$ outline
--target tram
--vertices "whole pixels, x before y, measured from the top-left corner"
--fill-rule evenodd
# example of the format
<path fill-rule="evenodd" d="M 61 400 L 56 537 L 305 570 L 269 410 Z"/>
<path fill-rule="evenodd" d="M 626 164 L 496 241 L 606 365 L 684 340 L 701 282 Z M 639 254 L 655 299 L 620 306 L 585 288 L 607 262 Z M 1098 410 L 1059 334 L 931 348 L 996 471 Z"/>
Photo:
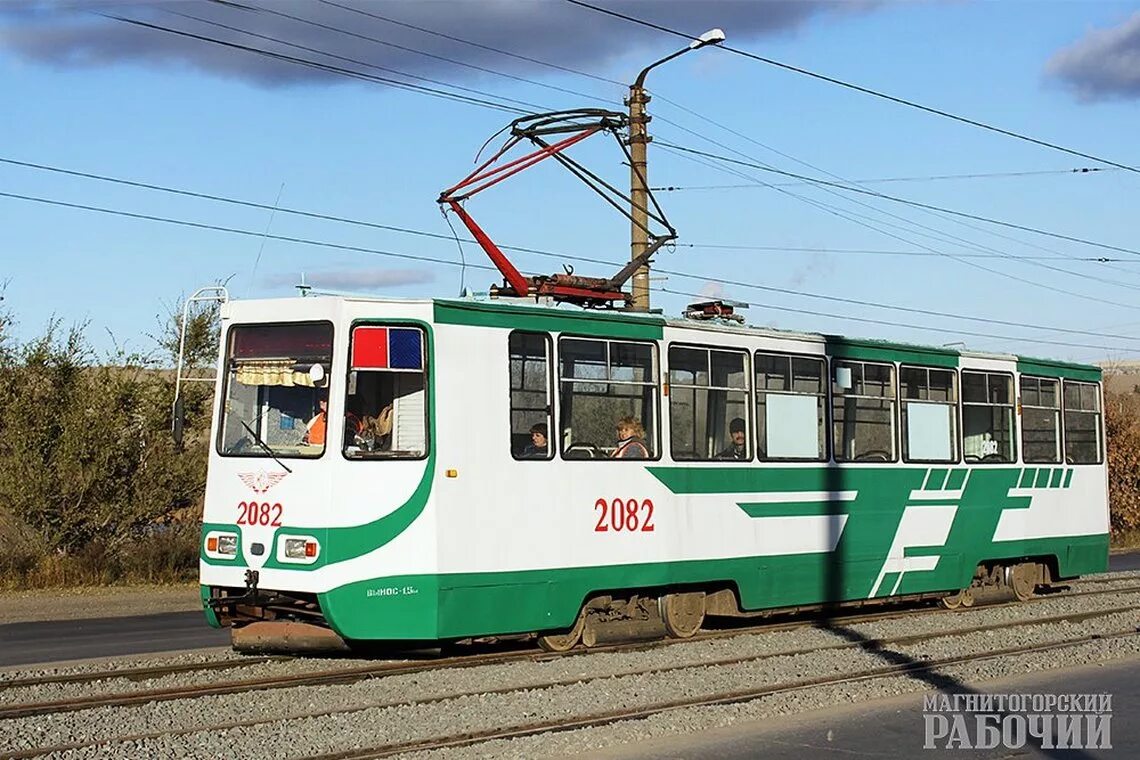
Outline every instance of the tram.
<path fill-rule="evenodd" d="M 259 646 L 276 637 L 294 645 L 435 642 L 523 635 L 554 651 L 647 633 L 690 637 L 709 616 L 755 616 L 777 611 L 905 599 L 940 599 L 948 606 L 967 606 L 996 593 L 1026 599 L 1040 586 L 1107 569 L 1109 523 L 1101 379 L 1098 367 L 1043 359 L 750 327 L 723 319 L 665 318 L 652 314 L 537 304 L 533 298 L 401 300 L 322 296 L 226 302 L 201 541 L 200 584 L 206 618 Z M 641 447 L 629 457 L 629 433 Z"/>

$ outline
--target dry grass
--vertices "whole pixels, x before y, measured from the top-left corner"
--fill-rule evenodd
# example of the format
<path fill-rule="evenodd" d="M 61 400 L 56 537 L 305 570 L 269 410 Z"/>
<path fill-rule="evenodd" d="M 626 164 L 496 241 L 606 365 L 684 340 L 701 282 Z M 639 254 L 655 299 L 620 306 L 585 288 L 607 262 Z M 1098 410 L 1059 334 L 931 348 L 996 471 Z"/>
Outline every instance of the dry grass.
<path fill-rule="evenodd" d="M 34 588 L 56 588 L 129 584 L 166 584 L 193 581 L 197 576 L 199 552 L 199 528 L 195 521 L 154 527 L 122 542 L 113 548 L 94 542 L 77 552 L 68 554 L 49 551 L 31 530 L 20 524 L 10 514 L 0 513 L 0 590 L 14 590 Z"/>

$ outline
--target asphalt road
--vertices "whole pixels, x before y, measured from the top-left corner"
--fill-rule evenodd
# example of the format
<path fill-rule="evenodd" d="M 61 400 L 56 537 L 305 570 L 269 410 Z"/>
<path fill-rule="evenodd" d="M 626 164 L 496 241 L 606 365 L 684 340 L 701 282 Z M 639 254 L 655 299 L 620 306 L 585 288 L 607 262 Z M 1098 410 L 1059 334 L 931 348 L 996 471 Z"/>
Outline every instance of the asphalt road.
<path fill-rule="evenodd" d="M 0 625 L 0 668 L 37 663 L 171 651 L 229 645 L 229 632 L 208 627 L 201 611 L 190 611 L 141 616 L 11 624 Z M 1140 570 L 1140 552 L 1111 555 L 1110 571 Z"/>
<path fill-rule="evenodd" d="M 1140 551 L 1123 554 L 1110 555 L 1109 570 L 1112 572 L 1140 570 Z"/>
<path fill-rule="evenodd" d="M 209 628 L 201 610 L 140 616 L 8 624 L 0 626 L 0 667 L 102 657 L 140 654 L 229 645 L 229 631 Z"/>

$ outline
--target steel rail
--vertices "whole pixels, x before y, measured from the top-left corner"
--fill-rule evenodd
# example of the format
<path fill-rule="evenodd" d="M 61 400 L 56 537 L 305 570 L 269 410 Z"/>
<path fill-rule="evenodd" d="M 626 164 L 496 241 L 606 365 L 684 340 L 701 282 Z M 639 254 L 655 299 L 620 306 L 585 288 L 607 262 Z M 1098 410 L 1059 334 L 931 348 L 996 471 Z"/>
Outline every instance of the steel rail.
<path fill-rule="evenodd" d="M 882 651 L 885 646 L 907 645 L 929 640 L 1065 622 L 1080 622 L 1135 610 L 1134 605 L 1093 611 L 1077 611 L 1041 618 L 1032 618 L 957 629 L 895 636 L 857 642 L 842 642 L 812 647 L 657 667 L 651 667 L 585 677 L 580 676 L 540 683 L 534 683 L 451 694 L 421 699 L 401 699 L 370 703 L 349 708 L 324 710 L 165 731 L 150 732 L 84 742 L 76 742 L 0 755 L 4 760 L 22 760 L 40 755 L 119 743 L 206 732 L 216 733 L 289 720 L 300 720 L 350 714 L 365 710 L 430 705 L 470 696 L 506 694 L 523 690 L 537 690 L 588 683 L 608 679 L 652 675 L 696 668 L 727 667 L 783 657 L 800 656 L 832 651 L 859 650 Z M 564 655 L 544 653 L 533 660 L 552 660 Z M 617 645 L 606 649 L 626 651 L 637 649 L 628 645 Z M 694 640 L 670 640 L 676 644 Z"/>
<path fill-rule="evenodd" d="M 667 712 L 683 709 L 745 703 L 759 698 L 824 686 L 844 684 L 925 672 L 944 667 L 992 660 L 1019 655 L 1054 651 L 1093 642 L 1140 635 L 1140 626 L 1131 630 L 1104 634 L 1096 634 L 1043 644 L 1002 649 L 982 654 L 974 654 L 920 661 L 912 661 L 870 669 L 842 676 L 828 676 L 796 682 L 788 682 L 711 697 L 674 700 L 647 707 L 605 712 L 581 718 L 545 721 L 508 728 L 469 732 L 439 739 L 414 741 L 381 747 L 334 752 L 308 756 L 305 760 L 370 760 L 411 752 L 453 749 L 475 745 L 490 741 L 525 738 L 543 734 L 602 727 L 625 721 L 646 719 Z"/>
<path fill-rule="evenodd" d="M 702 632 L 690 638 L 650 640 L 575 649 L 564 653 L 549 653 L 530 648 L 506 652 L 470 654 L 409 662 L 405 660 L 338 668 L 323 671 L 231 681 L 214 684 L 102 694 L 60 700 L 0 706 L 0 720 L 76 711 L 98 707 L 121 707 L 155 702 L 223 695 L 257 690 L 351 683 L 387 676 L 410 674 L 446 668 L 464 668 L 518 661 L 542 661 L 594 653 L 639 651 L 692 642 L 769 632 L 773 633 L 820 625 L 821 618 L 813 617 L 782 623 L 762 622 L 754 625 L 730 626 L 719 630 Z M 931 609 L 926 611 L 935 614 L 960 614 L 1009 606 L 1022 607 L 1050 601 L 1108 594 L 1140 592 L 1140 586 L 1133 587 L 1056 593 L 1022 602 L 1013 601 L 980 605 L 960 610 Z M 852 625 L 915 617 L 916 610 L 912 608 L 857 615 L 830 616 L 829 621 Z M 106 671 L 101 678 L 116 678 L 118 671 Z M 91 681 L 103 680 L 92 675 Z"/>
<path fill-rule="evenodd" d="M 290 661 L 297 658 L 284 655 L 261 656 L 227 660 L 210 663 L 183 663 L 170 665 L 115 669 L 78 673 L 20 678 L 5 680 L 0 676 L 0 691 L 16 688 L 55 684 L 87 683 L 112 679 L 122 679 L 138 681 L 189 672 L 225 670 L 235 669 L 269 663 Z"/>

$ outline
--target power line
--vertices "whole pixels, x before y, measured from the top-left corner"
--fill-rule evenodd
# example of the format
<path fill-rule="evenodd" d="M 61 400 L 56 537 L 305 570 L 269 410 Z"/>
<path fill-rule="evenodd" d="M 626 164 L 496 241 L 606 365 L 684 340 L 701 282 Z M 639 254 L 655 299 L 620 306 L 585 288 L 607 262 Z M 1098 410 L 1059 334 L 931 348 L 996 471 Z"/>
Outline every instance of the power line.
<path fill-rule="evenodd" d="M 451 241 L 452 236 L 404 227 L 268 204 L 115 177 L 4 157 L 0 156 L 0 163 L 70 176 L 160 192 L 320 220 Z M 768 246 L 760 245 L 677 242 L 676 247 L 690 248 L 802 253 L 819 253 L 845 255 L 878 255 L 924 257 L 945 257 L 941 252 L 815 247 Z M 1098 263 L 1109 262 L 1140 263 L 1138 259 L 1119 259 L 1103 257 L 1070 259 L 1062 257 L 1036 257 L 1041 260 L 1077 261 Z M 544 253 L 537 249 L 505 245 L 500 245 L 505 249 L 529 253 Z M 958 253 L 958 257 L 987 259 L 1001 257 L 988 254 Z M 593 263 L 613 263 L 608 261 L 585 259 Z M 462 242 L 476 243 L 470 238 Z M 1035 257 L 1023 256 L 1019 259 L 1030 259 Z"/>
<path fill-rule="evenodd" d="M 873 249 L 847 249 L 820 247 L 769 246 L 740 244 L 683 243 L 674 243 L 677 247 L 756 251 L 762 252 L 809 253 L 816 253 L 850 255 L 872 255 L 922 257 L 945 257 L 941 252 Z M 1025 260 L 1056 261 L 1102 263 L 1125 263 L 1140 264 L 1140 259 L 1131 258 L 1127 259 L 1105 257 L 1020 256 L 1016 259 Z M 999 259 L 1004 258 L 998 255 L 982 253 L 957 253 L 960 258 Z M 757 182 L 746 187 L 760 187 Z"/>
<path fill-rule="evenodd" d="M 817 185 L 870 196 L 906 205 L 978 221 L 1099 248 L 1140 256 L 1140 250 L 1132 249 L 1066 235 L 1024 225 L 1013 223 L 924 203 L 850 185 L 779 169 L 769 166 L 733 158 L 673 144 L 661 142 L 659 146 L 702 156 L 718 161 L 740 165 L 779 175 L 793 178 Z"/>
<path fill-rule="evenodd" d="M 432 78 L 414 74 L 397 69 L 367 62 L 296 43 L 270 35 L 255 32 L 197 16 L 164 8 L 165 12 L 179 17 L 244 35 L 260 39 L 371 69 L 382 71 L 459 90 L 532 108 L 544 109 L 544 106 Z"/>
<path fill-rule="evenodd" d="M 1134 173 L 1140 173 L 1138 168 L 1006 129 L 912 101 L 795 66 L 727 45 L 722 44 L 715 47 L 727 52 L 859 92 L 922 111 L 1054 150 L 1101 163 Z M 691 41 L 697 37 L 671 28 L 579 0 L 566 0 L 566 2 Z"/>
<path fill-rule="evenodd" d="M 1063 289 L 988 267 L 958 256 L 938 250 L 882 229 L 863 219 L 848 214 L 830 205 L 797 195 L 788 190 L 777 188 L 778 191 L 822 210 L 830 214 L 854 223 L 900 241 L 937 254 L 979 270 L 1018 282 L 1074 298 L 1130 309 L 1140 309 L 1136 304 L 1118 302 Z M 715 170 L 725 172 L 764 185 L 768 183 L 750 176 L 738 170 L 712 163 L 702 158 L 679 152 L 679 155 L 704 164 Z M 1011 259 L 1018 261 L 1017 257 L 1007 255 Z"/>
<path fill-rule="evenodd" d="M 273 37 L 267 35 L 263 35 L 234 27 L 185 14 L 176 14 L 199 22 L 209 24 L 240 33 L 276 42 L 319 54 L 348 61 L 368 67 L 375 68 L 392 72 L 402 75 L 418 78 L 437 83 L 486 95 L 490 94 L 448 83 L 416 76 L 385 67 L 380 67 L 364 62 L 330 53 L 325 51 L 296 44 Z M 232 45 L 232 43 L 226 43 L 222 41 L 211 38 L 205 38 L 176 30 L 172 30 L 147 24 L 143 22 L 135 22 L 129 19 L 118 19 L 124 21 L 136 23 L 141 25 L 181 34 L 211 41 L 221 44 Z M 312 23 L 320 27 L 328 28 L 348 34 L 354 34 L 343 30 L 338 30 L 334 27 L 330 27 L 322 24 L 318 24 L 286 14 L 275 11 L 265 11 L 276 15 L 280 15 L 306 23 Z M 280 57 L 282 56 L 258 49 L 249 48 L 245 46 L 236 46 L 236 47 L 270 55 L 274 57 Z M 523 101 L 514 100 L 514 102 L 531 107 L 543 108 L 541 106 Z M 324 68 L 322 64 L 313 64 L 313 62 L 304 61 L 300 59 L 292 59 L 299 62 L 318 66 Z M 396 83 L 389 80 L 383 80 L 387 83 L 392 84 L 403 85 L 406 83 Z M 352 75 L 360 77 L 359 72 L 351 72 Z M 446 95 L 454 97 L 451 93 L 443 93 Z M 248 8 L 248 6 L 238 6 L 244 8 Z M 453 59 L 444 59 L 453 62 Z M 257 10 L 259 9 L 249 8 L 251 10 Z M 382 44 L 388 44 L 381 41 Z M 462 65 L 464 65 L 460 62 L 456 62 Z M 507 97 L 506 100 L 512 100 Z"/>
<path fill-rule="evenodd" d="M 323 4 L 368 17 L 405 28 L 411 29 L 426 34 L 472 46 L 481 49 L 567 73 L 571 73 L 597 81 L 622 86 L 626 86 L 618 81 L 570 67 L 552 63 L 498 48 L 388 17 L 361 9 L 343 5 L 329 0 L 317 0 Z"/>
<path fill-rule="evenodd" d="M 452 266 L 460 266 L 460 262 L 453 262 L 430 257 L 371 248 L 268 233 L 264 231 L 250 230 L 139 213 L 85 204 L 81 204 L 21 194 L 0 191 L 0 197 L 8 198 L 140 220 L 157 222 L 199 229 L 307 245 L 323 247 L 435 264 L 442 264 Z M 468 265 L 493 271 L 498 271 L 491 265 Z"/>
<path fill-rule="evenodd" d="M 28 195 L 0 191 L 1 197 L 134 219 L 300 244 L 450 266 L 465 266 L 461 263 L 432 257 L 276 234 L 121 210 L 87 204 L 74 203 Z M 981 317 L 974 317 L 932 310 L 897 306 L 858 299 L 814 293 L 665 269 L 655 269 L 662 274 L 711 282 L 761 291 L 913 314 L 974 322 L 1012 326 L 1049 332 L 1082 335 L 1126 341 L 1140 341 L 1140 338 L 1067 328 L 1031 324 Z M 611 265 L 615 262 L 532 249 L 515 248 L 537 255 Z M 474 268 L 496 272 L 496 268 L 490 265 L 466 264 Z M 452 240 L 446 236 L 415 231 L 411 233 Z M 963 332 L 933 327 L 922 328 L 938 332 Z M 1103 347 L 1107 350 L 1131 350 L 1120 347 Z M 1048 341 L 1033 341 L 1061 345 L 1075 345 Z M 884 320 L 881 324 L 898 325 Z M 287 209 L 278 209 L 285 214 Z M 260 207 L 264 204 L 250 204 Z"/>
<path fill-rule="evenodd" d="M 928 175 L 849 180 L 849 184 L 858 185 L 976 179 L 1003 178 L 1015 178 L 1052 175 L 1068 175 L 1118 171 L 1115 167 L 1080 167 L 1069 169 L 997 172 L 939 175 Z M 738 184 L 667 186 L 650 187 L 650 191 L 665 192 L 743 189 L 755 189 L 760 186 L 754 183 Z M 772 187 L 791 187 L 815 184 L 807 181 L 772 183 Z"/>
<path fill-rule="evenodd" d="M 266 204 L 214 194 L 200 192 L 79 171 L 48 165 L 0 157 L 0 163 L 132 187 L 263 210 L 318 220 L 345 224 L 453 242 L 453 236 L 340 216 Z M 550 255 L 592 263 L 611 265 L 615 262 L 584 257 L 575 257 L 537 249 L 506 245 L 499 245 L 503 249 L 539 255 Z M 467 238 L 461 242 L 476 244 L 475 240 Z"/>
<path fill-rule="evenodd" d="M 662 100 L 687 113 L 744 140 L 810 169 L 828 175 L 834 179 L 853 184 L 848 180 L 811 163 L 779 150 L 760 141 L 748 134 L 741 132 L 715 120 L 706 114 L 691 109 L 680 103 L 661 97 Z M 983 230 L 963 221 L 954 219 L 955 223 L 991 235 L 1015 242 L 1022 245 L 1062 256 L 1061 252 L 1041 245 L 1002 234 L 994 230 Z M 759 162 L 755 158 L 707 136 L 689 129 L 679 124 L 669 122 L 678 128 L 701 139 L 730 151 L 736 155 Z M 1072 272 L 1028 261 L 1029 257 L 1015 257 L 1028 263 L 1068 274 L 1076 274 Z M 981 246 L 980 249 L 995 253 L 1002 257 L 1013 258 L 1011 255 L 987 246 Z M 902 219 L 872 206 L 848 199 L 852 203 L 874 209 L 878 213 Z M 1106 262 L 1100 262 L 1104 267 L 1133 274 L 1125 268 L 1118 267 Z M 839 198 L 839 193 L 827 188 L 821 188 L 826 192 Z M 1103 279 L 1085 275 L 1077 274 L 1077 276 L 1104 282 Z M 920 209 L 925 213 L 941 217 L 934 212 L 924 209 Z M 1116 170 L 1110 168 L 1104 169 L 1093 168 L 1088 171 Z M 958 241 L 963 241 L 961 237 L 951 236 Z M 978 244 L 970 243 L 972 247 L 979 248 Z M 1115 285 L 1118 280 L 1107 281 Z M 776 189 L 777 183 L 769 186 Z M 917 224 L 911 220 L 910 224 Z M 788 195 L 787 191 L 780 190 Z M 932 228 L 922 226 L 926 229 Z"/>
<path fill-rule="evenodd" d="M 687 157 L 717 170 L 726 172 L 794 198 L 833 215 L 901 241 L 951 259 L 976 269 L 1029 285 L 1095 302 L 1134 308 L 1130 305 L 1072 292 L 997 270 L 969 261 L 965 258 L 944 252 L 885 231 L 867 222 L 866 217 L 852 216 L 828 204 L 817 201 L 740 172 L 712 164 L 694 156 Z M 1019 257 L 963 239 L 850 198 L 844 201 L 870 209 L 877 214 L 888 216 L 914 226 L 934 232 L 943 237 L 949 237 L 976 249 L 996 253 L 1000 257 L 1058 271 L 1068 275 L 1133 288 L 1137 287 L 1114 280 L 1108 281 L 1091 275 L 1060 269 Z M 772 152 L 815 170 L 830 173 L 809 163 L 764 144 L 752 137 L 731 128 L 705 115 L 692 110 L 682 104 L 662 98 L 679 109 Z M 715 139 L 677 123 L 664 120 L 682 131 L 753 161 L 758 160 Z M 839 192 L 823 186 L 822 191 L 842 198 Z M 1022 241 L 1017 242 L 1054 253 L 1059 252 Z M 903 229 L 896 225 L 880 220 L 875 221 L 880 224 L 897 229 Z M 924 237 L 933 237 L 924 233 L 905 230 Z M 1007 237 L 989 230 L 988 234 Z M 965 222 L 956 222 L 968 227 L 973 227 Z M 758 166 L 770 168 L 766 163 Z M 924 209 L 924 213 L 934 213 Z"/>
<path fill-rule="evenodd" d="M 1126 350 L 1118 347 L 1114 347 L 1038 339 L 1015 336 L 1000 335 L 973 331 L 932 328 L 916 325 L 902 325 L 909 329 L 937 332 L 961 336 L 979 337 L 1027 343 L 1100 350 L 1108 352 Z M 893 327 L 901 326 L 896 322 L 839 314 L 768 304 L 751 304 L 751 305 L 779 311 L 842 320 L 846 322 L 851 321 Z M 666 288 L 653 288 L 668 294 L 702 298 L 707 300 L 708 296 L 704 294 L 677 291 Z"/>
<path fill-rule="evenodd" d="M 136 26 L 249 52 L 277 60 L 365 81 L 382 84 L 431 96 L 516 114 L 523 113 L 517 109 L 502 104 L 401 81 L 364 73 L 266 50 L 259 48 L 226 41 L 186 31 L 116 15 L 100 13 L 103 17 Z"/>
<path fill-rule="evenodd" d="M 577 91 L 549 84 L 436 54 L 351 31 L 265 7 L 246 5 L 228 0 L 223 4 L 228 7 L 272 15 L 392 48 L 474 70 L 552 90 L 609 103 L 610 101 Z M 551 110 L 550 108 L 537 107 L 543 110 Z"/>
<path fill-rule="evenodd" d="M 1121 281 L 1117 279 L 1108 279 L 1084 272 L 1075 272 L 1045 263 L 1039 260 L 1011 254 L 989 246 L 983 245 L 967 239 L 938 229 L 874 207 L 868 204 L 852 200 L 852 202 L 876 212 L 928 231 L 935 233 L 939 237 L 909 230 L 905 231 L 925 237 L 931 237 L 940 242 L 952 242 L 967 246 L 976 250 L 997 254 L 991 258 L 1002 258 L 1027 264 L 1071 276 L 1096 282 L 1102 284 L 1134 290 L 1140 290 L 1140 285 Z M 938 253 L 960 261 L 970 266 L 992 272 L 995 271 L 968 261 L 964 261 L 960 254 L 950 254 L 943 252 Z M 1014 277 L 1015 279 L 1062 292 L 1065 292 L 1037 282 Z M 661 147 L 672 152 L 677 147 L 666 143 L 660 143 Z M 898 226 L 876 219 L 877 223 L 900 229 Z M 1094 300 L 1103 300 L 1096 297 L 1080 296 Z M 832 194 L 837 194 L 825 186 L 824 190 Z M 913 241 L 906 241 L 916 245 Z M 949 237 L 949 241 L 943 239 Z M 1116 303 L 1110 301 L 1106 303 Z M 780 170 L 770 169 L 774 171 Z"/>

